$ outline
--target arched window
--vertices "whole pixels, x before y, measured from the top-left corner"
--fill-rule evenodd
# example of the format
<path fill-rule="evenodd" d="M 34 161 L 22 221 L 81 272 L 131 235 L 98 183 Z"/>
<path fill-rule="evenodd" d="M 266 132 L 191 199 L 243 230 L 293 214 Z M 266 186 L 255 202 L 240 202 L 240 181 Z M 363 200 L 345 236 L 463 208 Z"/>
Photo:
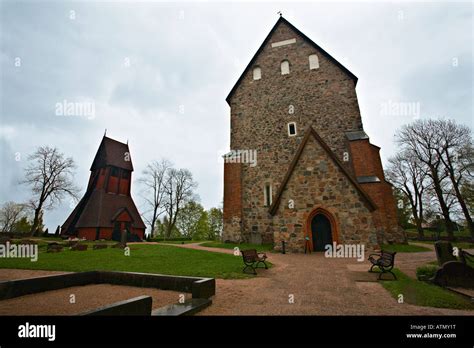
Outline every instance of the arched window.
<path fill-rule="evenodd" d="M 261 68 L 259 67 L 254 67 L 253 72 L 253 78 L 254 80 L 258 80 L 261 79 Z"/>
<path fill-rule="evenodd" d="M 309 66 L 310 70 L 317 69 L 319 68 L 319 63 L 318 56 L 315 54 L 313 54 L 309 56 Z"/>
<path fill-rule="evenodd" d="M 289 61 L 287 60 L 285 60 L 281 62 L 281 74 L 284 75 L 291 73 L 290 72 L 290 68 Z"/>

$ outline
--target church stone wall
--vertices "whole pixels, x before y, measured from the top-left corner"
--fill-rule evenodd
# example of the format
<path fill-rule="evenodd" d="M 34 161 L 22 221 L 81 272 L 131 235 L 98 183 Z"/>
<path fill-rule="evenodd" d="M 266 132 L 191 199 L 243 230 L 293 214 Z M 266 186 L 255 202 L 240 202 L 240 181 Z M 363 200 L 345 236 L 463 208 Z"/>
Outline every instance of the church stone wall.
<path fill-rule="evenodd" d="M 338 65 L 282 21 L 273 32 L 271 37 L 257 56 L 253 65 L 245 73 L 228 101 L 231 108 L 231 150 L 257 150 L 257 165 L 253 167 L 245 163 L 241 165 L 241 188 L 234 191 L 225 188 L 229 184 L 225 178 L 224 207 L 224 239 L 237 241 L 239 235 L 241 241 L 270 243 L 281 237 L 273 232 L 279 233 L 282 226 L 280 212 L 275 216 L 269 215 L 269 208 L 264 201 L 264 188 L 266 184 L 271 184 L 273 197 L 278 190 L 307 128 L 311 125 L 350 172 L 354 174 L 350 146 L 344 134 L 349 131 L 362 130 L 362 123 L 353 78 Z M 341 202 L 334 202 L 333 210 L 338 211 L 338 221 L 349 219 L 345 226 L 365 227 L 368 222 L 348 217 Z M 309 55 L 317 54 L 319 65 L 319 69 L 310 70 Z M 281 75 L 280 65 L 283 60 L 289 60 L 290 74 Z M 288 122 L 296 122 L 297 136 L 288 136 Z M 230 216 L 228 212 L 236 206 L 240 200 L 241 216 L 236 215 Z M 293 43 L 272 48 L 272 43 L 295 39 Z M 261 79 L 253 80 L 253 67 L 260 67 Z M 300 229 L 303 219 L 290 228 Z M 298 218 L 307 213 L 309 207 L 304 207 Z M 368 239 L 361 235 L 357 240 Z M 294 232 L 280 231 L 289 234 Z M 296 211 L 287 214 L 297 214 Z"/>
<path fill-rule="evenodd" d="M 361 122 L 354 82 L 347 74 L 283 23 L 277 29 L 257 59 L 254 66 L 260 66 L 262 75 L 260 80 L 253 80 L 252 68 L 247 72 L 230 100 L 231 112 L 231 149 L 238 150 L 250 149 L 257 151 L 257 166 L 251 167 L 247 164 L 242 164 L 242 236 L 245 241 L 260 240 L 269 244 L 273 241 L 272 217 L 268 213 L 268 207 L 264 206 L 263 192 L 265 184 L 272 184 L 272 194 L 276 193 L 307 127 L 312 124 L 315 129 L 342 161 L 348 149 L 344 139 L 344 132 L 360 128 Z M 309 70 L 309 54 L 318 54 L 319 69 Z M 292 38 L 296 38 L 295 44 L 272 48 L 271 43 Z M 290 74 L 281 76 L 280 63 L 285 59 L 290 62 Z M 288 137 L 287 122 L 296 122 L 297 133 L 295 137 Z M 290 106 L 295 110 L 290 114 Z"/>
<path fill-rule="evenodd" d="M 310 137 L 283 193 L 277 213 L 274 218 L 274 236 L 276 250 L 280 250 L 282 240 L 286 241 L 286 249 L 292 252 L 304 252 L 305 235 L 311 235 L 307 228 L 308 219 L 312 211 L 317 208 L 322 208 L 333 216 L 337 227 L 335 232 L 339 235 L 332 241 L 349 244 L 363 244 L 368 248 L 377 244 L 376 231 L 373 221 L 373 217 L 368 204 L 342 171 L 327 154 L 314 138 Z M 294 208 L 290 208 L 289 200 L 294 201 Z"/>

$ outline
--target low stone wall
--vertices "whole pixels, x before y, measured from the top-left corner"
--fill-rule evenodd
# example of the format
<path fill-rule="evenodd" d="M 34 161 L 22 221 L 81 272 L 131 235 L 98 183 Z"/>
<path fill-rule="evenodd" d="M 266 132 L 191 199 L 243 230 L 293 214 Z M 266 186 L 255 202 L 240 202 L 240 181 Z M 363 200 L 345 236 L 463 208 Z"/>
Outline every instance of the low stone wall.
<path fill-rule="evenodd" d="M 152 307 L 152 297 L 148 296 L 140 296 L 134 298 L 112 304 L 80 314 L 80 315 L 91 316 L 101 316 L 124 315 L 133 315 L 146 316 L 151 315 Z"/>
<path fill-rule="evenodd" d="M 215 279 L 209 278 L 190 277 L 128 272 L 102 271 L 91 271 L 38 277 L 34 278 L 0 282 L 0 300 L 4 300 L 30 294 L 78 286 L 93 284 L 109 284 L 151 288 L 191 293 L 193 299 L 202 299 L 206 300 L 215 295 Z M 135 315 L 151 315 L 151 305 L 148 312 L 148 300 L 135 298 L 127 301 L 123 301 L 91 312 L 92 313 L 99 311 L 105 315 L 121 315 L 120 313 L 131 315 L 135 313 L 135 309 L 128 309 L 133 307 L 133 301 L 138 301 L 139 306 L 136 310 L 143 314 L 135 314 Z M 190 308 L 190 312 L 194 312 L 194 308 Z"/>

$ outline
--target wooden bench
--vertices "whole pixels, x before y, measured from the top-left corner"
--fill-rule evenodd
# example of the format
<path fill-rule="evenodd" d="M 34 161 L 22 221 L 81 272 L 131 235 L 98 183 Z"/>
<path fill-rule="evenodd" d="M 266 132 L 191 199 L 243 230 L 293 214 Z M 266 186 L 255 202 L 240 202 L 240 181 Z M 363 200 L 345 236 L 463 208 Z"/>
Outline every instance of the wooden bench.
<path fill-rule="evenodd" d="M 379 281 L 384 273 L 389 273 L 393 275 L 394 279 L 397 279 L 396 275 L 393 272 L 394 263 L 396 252 L 388 252 L 383 250 L 379 253 L 369 255 L 368 259 L 372 264 L 371 269 L 370 267 L 369 272 L 373 272 L 373 269 L 376 265 L 381 271 L 378 277 Z"/>
<path fill-rule="evenodd" d="M 269 269 L 265 261 L 267 257 L 265 253 L 257 253 L 257 249 L 250 249 L 248 250 L 242 250 L 241 252 L 243 259 L 243 260 L 245 267 L 244 266 L 243 271 L 245 274 L 247 269 L 252 269 L 254 275 L 255 273 L 256 276 L 256 268 L 259 268 L 259 264 L 263 264 L 265 269 Z"/>

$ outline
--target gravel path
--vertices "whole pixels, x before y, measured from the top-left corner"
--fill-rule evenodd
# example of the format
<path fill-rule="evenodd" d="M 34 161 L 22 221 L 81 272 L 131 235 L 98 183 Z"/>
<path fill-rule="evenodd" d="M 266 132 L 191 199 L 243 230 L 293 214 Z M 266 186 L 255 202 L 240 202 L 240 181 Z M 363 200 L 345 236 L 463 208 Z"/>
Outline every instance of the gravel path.
<path fill-rule="evenodd" d="M 274 266 L 270 270 L 258 269 L 258 277 L 242 280 L 216 279 L 216 295 L 213 299 L 213 304 L 197 315 L 474 315 L 474 311 L 424 307 L 407 304 L 400 304 L 376 281 L 374 275 L 368 274 L 369 265 L 368 261 L 358 262 L 353 259 L 326 259 L 322 253 L 304 254 L 288 254 L 266 253 Z M 397 253 L 396 266 L 411 276 L 416 277 L 416 268 L 436 259 L 434 251 L 416 253 Z M 203 247 L 196 243 L 182 245 L 175 244 L 180 247 L 233 254 L 233 250 Z"/>

